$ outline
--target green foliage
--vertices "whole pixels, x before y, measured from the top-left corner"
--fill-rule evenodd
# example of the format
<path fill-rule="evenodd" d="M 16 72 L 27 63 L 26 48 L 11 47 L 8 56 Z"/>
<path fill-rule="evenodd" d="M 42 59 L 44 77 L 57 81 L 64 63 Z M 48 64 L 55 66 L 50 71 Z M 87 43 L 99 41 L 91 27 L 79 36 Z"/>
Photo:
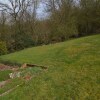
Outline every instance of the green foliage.
<path fill-rule="evenodd" d="M 0 40 L 5 41 L 7 44 L 7 48 L 9 52 L 12 52 L 24 49 L 25 48 L 30 47 L 34 45 L 37 46 L 37 45 L 53 43 L 57 42 L 64 41 L 70 38 L 78 37 L 87 35 L 96 34 L 100 33 L 100 0 L 78 0 L 78 2 L 75 0 L 47 0 L 44 4 L 45 9 L 47 9 L 45 13 L 47 13 L 48 17 L 47 17 L 42 20 L 40 18 L 40 20 L 36 18 L 36 8 L 37 3 L 36 4 L 34 3 L 35 6 L 30 5 L 29 7 L 24 7 L 26 8 L 22 15 L 20 11 L 17 13 L 15 13 L 16 10 L 12 8 L 14 8 L 14 7 L 9 6 L 10 1 L 7 5 L 10 7 L 8 7 L 6 6 L 7 9 L 11 7 L 13 10 L 15 12 L 9 12 L 10 16 L 9 20 L 7 20 L 8 13 L 6 13 L 5 10 L 2 11 L 0 15 Z M 14 0 L 11 1 L 13 2 L 14 3 L 18 3 L 18 7 L 21 9 L 19 4 L 18 1 Z M 37 2 L 39 3 L 44 2 L 42 1 Z M 29 11 L 28 9 L 32 10 L 33 12 Z M 25 0 L 24 1 L 24 3 L 26 3 Z M 2 9 L 2 5 L 0 8 Z M 17 2 L 14 2 L 12 1 L 16 1 Z M 1 5 L 3 4 L 1 3 L 0 3 Z"/>
<path fill-rule="evenodd" d="M 7 50 L 6 43 L 1 41 L 0 44 L 0 55 L 7 54 Z"/>
<path fill-rule="evenodd" d="M 33 100 L 31 99 L 40 100 L 66 100 L 98 100 L 100 97 L 99 93 L 100 93 L 100 45 L 100 35 L 94 35 L 96 36 L 91 36 L 82 38 L 60 43 L 48 45 L 49 46 L 41 46 L 33 48 L 31 48 L 18 52 L 0 57 L 1 60 L 16 62 L 21 64 L 24 63 L 30 63 L 35 64 L 48 66 L 48 70 L 42 73 L 41 73 L 28 82 L 17 88 L 8 94 L 2 97 L 0 97 L 1 100 L 7 100 L 11 99 L 16 100 Z M 18 81 L 13 80 L 13 84 L 14 85 L 10 84 L 1 89 L 0 90 L 0 91 L 6 88 L 6 92 L 8 87 L 12 87 L 16 84 L 20 84 L 21 79 L 16 80 Z"/>
<path fill-rule="evenodd" d="M 62 41 L 66 40 L 71 37 L 74 36 L 76 36 L 78 33 L 77 25 L 75 13 L 74 15 L 74 8 L 72 7 L 73 5 L 71 1 L 67 2 L 62 0 L 63 3 L 61 4 L 59 9 L 55 10 L 55 12 L 52 12 L 50 19 L 51 21 L 50 25 L 51 29 L 51 40 L 53 37 L 53 40 L 58 41 Z"/>
<path fill-rule="evenodd" d="M 13 35 L 14 42 L 13 45 L 14 50 L 20 50 L 34 45 L 32 38 L 29 34 L 25 33 L 22 31 L 20 32 L 18 32 Z"/>
<path fill-rule="evenodd" d="M 79 33 L 83 35 L 86 35 L 95 33 L 99 32 L 100 28 L 100 0 L 80 0 L 80 8 L 78 8 L 79 12 L 78 13 L 78 21 Z"/>

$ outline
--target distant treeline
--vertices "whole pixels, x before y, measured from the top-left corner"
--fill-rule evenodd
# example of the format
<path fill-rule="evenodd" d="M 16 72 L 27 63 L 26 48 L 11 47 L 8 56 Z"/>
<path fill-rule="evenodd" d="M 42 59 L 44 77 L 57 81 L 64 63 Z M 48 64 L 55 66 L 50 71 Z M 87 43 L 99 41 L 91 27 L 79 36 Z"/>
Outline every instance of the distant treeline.
<path fill-rule="evenodd" d="M 0 55 L 3 54 L 12 52 L 16 51 L 21 50 L 28 47 L 40 45 L 45 44 L 53 43 L 57 42 L 64 41 L 71 38 L 83 36 L 100 33 L 100 0 L 8 0 L 9 3 L 4 3 L 0 2 Z M 37 19 L 37 9 L 40 3 L 44 4 L 45 6 L 45 13 L 49 14 L 48 15 L 48 17 L 46 17 L 43 19 Z"/>

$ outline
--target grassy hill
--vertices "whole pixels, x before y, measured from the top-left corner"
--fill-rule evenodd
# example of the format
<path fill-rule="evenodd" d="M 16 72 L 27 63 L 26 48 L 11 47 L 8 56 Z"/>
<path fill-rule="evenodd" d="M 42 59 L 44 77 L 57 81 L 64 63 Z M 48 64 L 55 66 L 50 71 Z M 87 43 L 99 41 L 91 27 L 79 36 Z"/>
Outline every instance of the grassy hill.
<path fill-rule="evenodd" d="M 3 100 L 11 100 L 9 99 L 16 100 L 99 100 L 100 98 L 100 50 L 100 35 L 96 35 L 94 36 L 90 36 L 72 40 L 60 43 L 53 44 L 36 47 L 23 50 L 22 51 L 3 56 L 0 57 L 0 60 L 4 61 L 8 61 L 13 63 L 15 62 L 19 64 L 28 63 L 42 65 L 48 66 L 48 71 L 42 73 L 28 82 L 15 89 L 14 91 L 1 98 Z M 15 79 L 18 80 L 16 81 L 13 80 L 15 85 L 18 81 L 20 79 Z"/>

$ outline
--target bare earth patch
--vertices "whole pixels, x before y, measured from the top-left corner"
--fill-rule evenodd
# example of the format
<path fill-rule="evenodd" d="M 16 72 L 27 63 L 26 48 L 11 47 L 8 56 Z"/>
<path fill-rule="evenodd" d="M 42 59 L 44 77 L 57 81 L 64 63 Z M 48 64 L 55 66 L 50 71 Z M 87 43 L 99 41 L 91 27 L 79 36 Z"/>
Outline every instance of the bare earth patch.
<path fill-rule="evenodd" d="M 0 71 L 7 70 L 11 70 L 13 68 L 11 66 L 3 65 L 5 64 L 0 64 Z"/>
<path fill-rule="evenodd" d="M 1 88 L 7 84 L 7 83 L 11 81 L 9 80 L 4 81 L 0 82 L 0 88 Z"/>
<path fill-rule="evenodd" d="M 2 88 L 7 82 L 8 81 L 4 81 L 0 82 L 0 88 Z"/>

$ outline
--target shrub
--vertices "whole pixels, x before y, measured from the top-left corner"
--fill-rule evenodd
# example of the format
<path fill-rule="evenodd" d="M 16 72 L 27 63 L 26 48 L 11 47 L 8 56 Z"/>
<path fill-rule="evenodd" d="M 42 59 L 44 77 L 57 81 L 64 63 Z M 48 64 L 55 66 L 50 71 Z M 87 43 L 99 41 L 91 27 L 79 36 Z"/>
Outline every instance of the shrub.
<path fill-rule="evenodd" d="M 13 38 L 14 38 L 13 48 L 15 51 L 18 50 L 22 50 L 23 49 L 34 45 L 32 38 L 29 34 L 25 33 L 22 31 L 23 32 L 18 32 L 14 34 Z"/>
<path fill-rule="evenodd" d="M 0 55 L 7 54 L 7 47 L 5 42 L 1 41 L 0 42 Z"/>

